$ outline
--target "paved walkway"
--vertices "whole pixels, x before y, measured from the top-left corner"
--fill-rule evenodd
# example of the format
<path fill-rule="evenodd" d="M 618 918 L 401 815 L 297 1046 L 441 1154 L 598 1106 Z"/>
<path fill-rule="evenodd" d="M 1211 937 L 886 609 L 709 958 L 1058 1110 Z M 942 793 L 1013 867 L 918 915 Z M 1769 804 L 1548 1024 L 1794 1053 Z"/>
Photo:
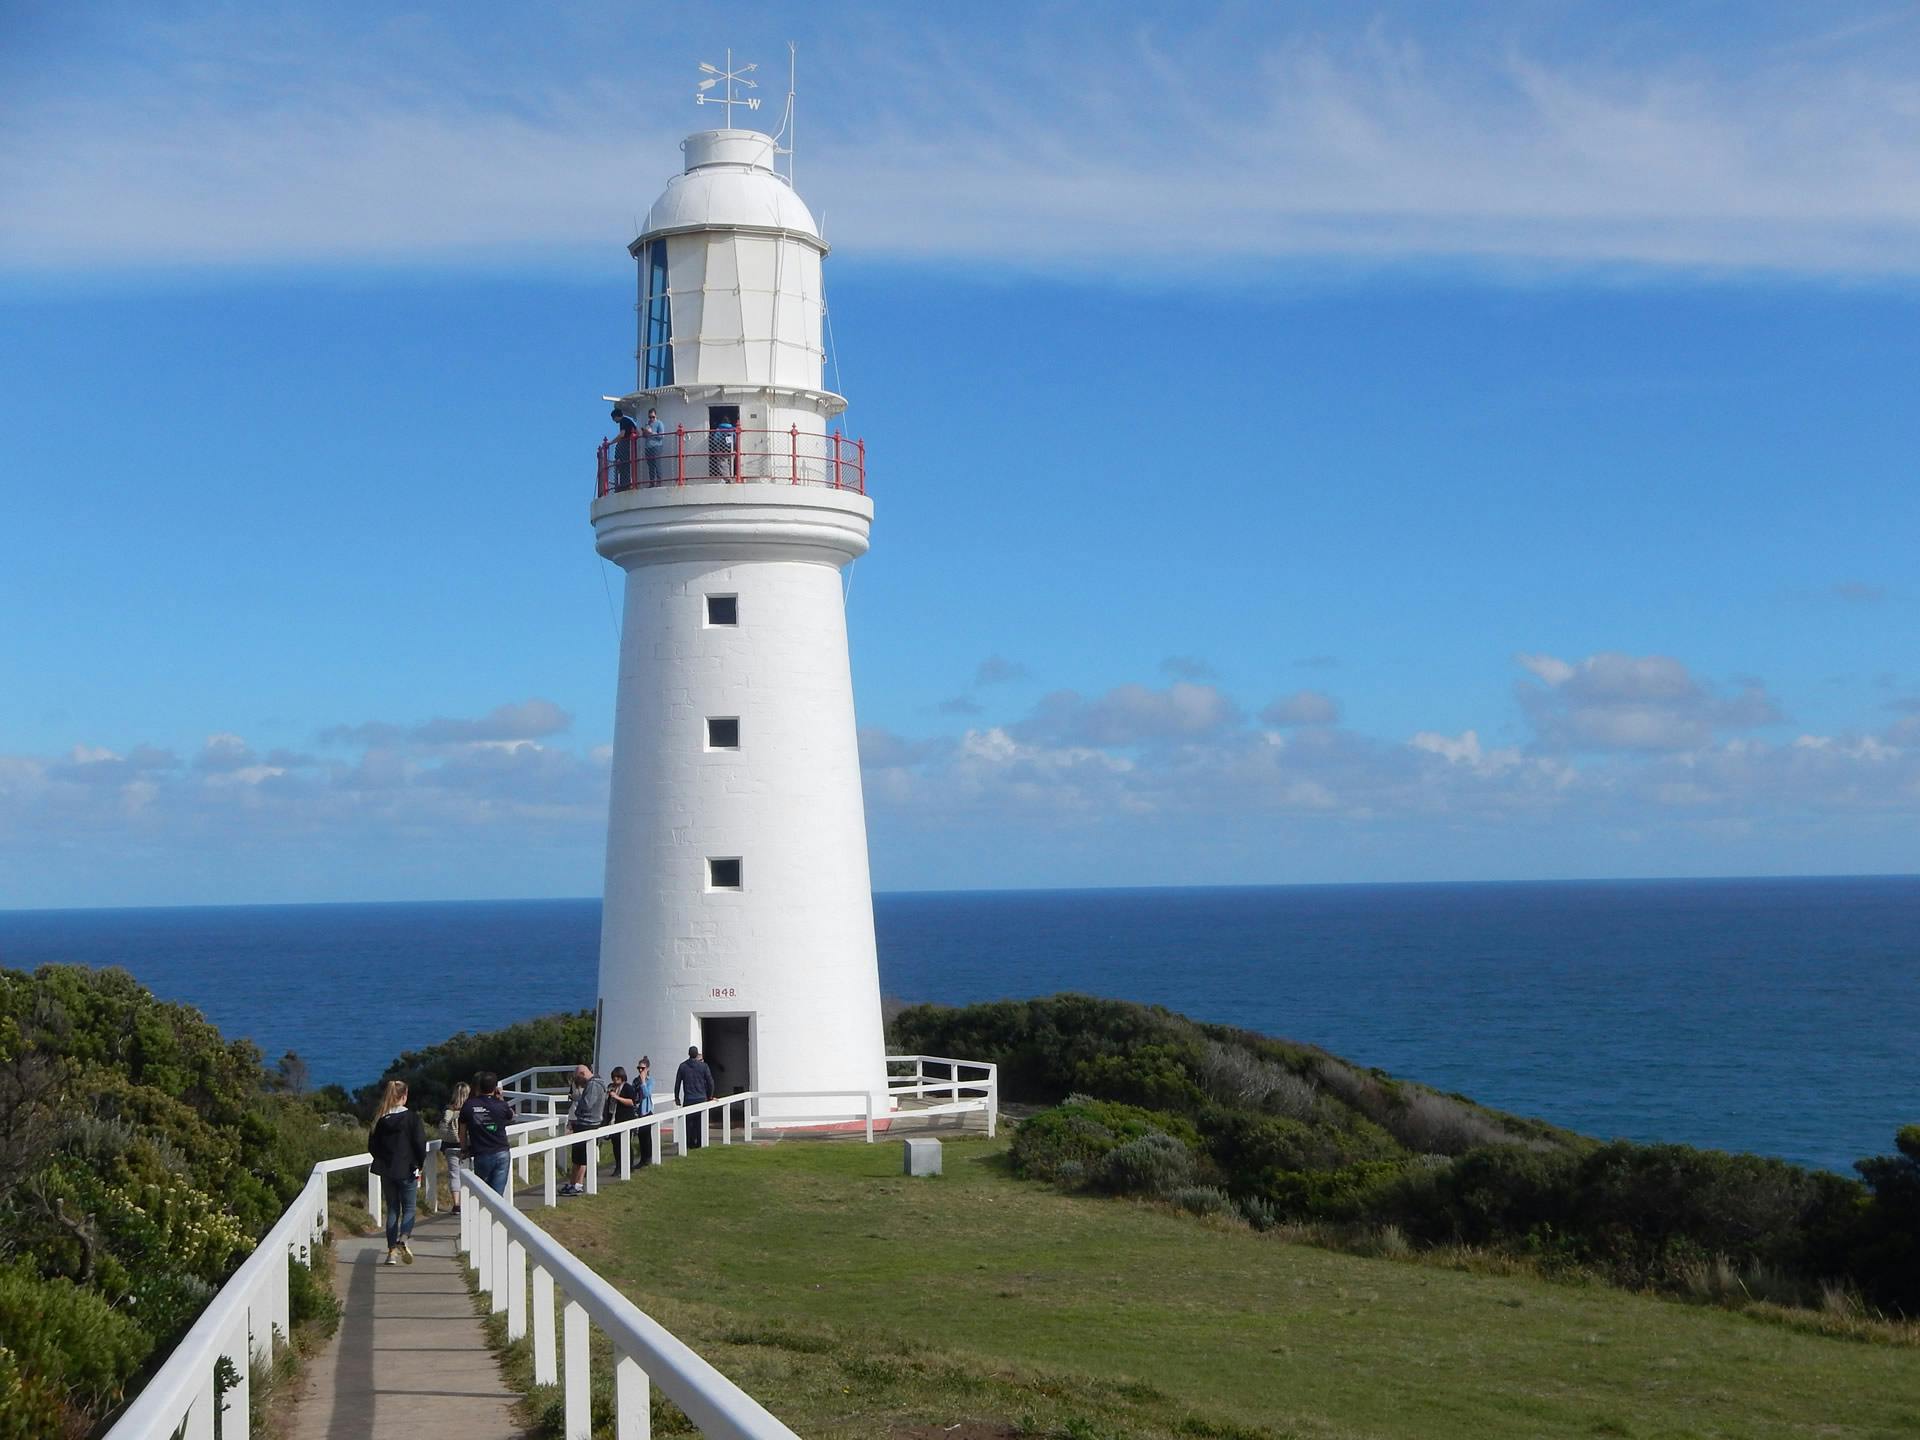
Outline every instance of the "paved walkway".
<path fill-rule="evenodd" d="M 485 1337 L 457 1257 L 458 1217 L 445 1212 L 419 1220 L 413 1238 L 416 1264 L 385 1268 L 383 1235 L 336 1240 L 334 1282 L 344 1307 L 340 1327 L 325 1349 L 302 1365 L 300 1387 L 287 1430 L 288 1440 L 517 1440 L 524 1432 L 512 1414 L 516 1396 L 506 1388 Z"/>

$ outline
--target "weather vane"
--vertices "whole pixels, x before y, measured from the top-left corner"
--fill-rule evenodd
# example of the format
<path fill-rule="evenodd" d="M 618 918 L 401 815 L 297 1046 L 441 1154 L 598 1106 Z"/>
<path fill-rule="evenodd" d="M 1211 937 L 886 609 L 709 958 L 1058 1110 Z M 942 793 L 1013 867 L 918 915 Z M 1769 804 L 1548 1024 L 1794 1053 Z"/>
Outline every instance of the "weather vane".
<path fill-rule="evenodd" d="M 735 104 L 743 105 L 750 111 L 759 109 L 762 100 L 756 96 L 735 97 L 734 90 L 736 85 L 749 90 L 757 88 L 757 82 L 744 77 L 758 68 L 756 63 L 748 63 L 735 71 L 730 47 L 727 49 L 725 69 L 720 69 L 702 61 L 698 69 L 709 77 L 698 82 L 696 89 L 696 104 L 719 103 L 725 106 L 725 126 L 731 128 L 731 110 Z M 723 81 L 725 88 L 720 96 L 707 93 Z"/>

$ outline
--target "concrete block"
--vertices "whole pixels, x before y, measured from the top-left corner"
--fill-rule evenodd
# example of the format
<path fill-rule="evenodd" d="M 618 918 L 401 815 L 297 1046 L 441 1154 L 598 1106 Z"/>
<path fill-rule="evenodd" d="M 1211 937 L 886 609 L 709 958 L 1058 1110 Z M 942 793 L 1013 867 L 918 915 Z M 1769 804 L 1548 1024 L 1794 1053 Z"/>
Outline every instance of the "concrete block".
<path fill-rule="evenodd" d="M 904 1173 L 910 1176 L 939 1176 L 942 1172 L 942 1148 L 940 1140 L 930 1137 L 917 1137 L 904 1139 Z"/>

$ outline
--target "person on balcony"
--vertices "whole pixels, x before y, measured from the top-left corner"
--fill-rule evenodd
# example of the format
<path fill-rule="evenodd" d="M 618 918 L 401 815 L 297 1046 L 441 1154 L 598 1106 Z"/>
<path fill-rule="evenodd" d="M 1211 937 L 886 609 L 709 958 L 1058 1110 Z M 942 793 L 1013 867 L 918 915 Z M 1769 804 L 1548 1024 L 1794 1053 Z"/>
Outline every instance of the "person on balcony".
<path fill-rule="evenodd" d="M 614 447 L 613 490 L 624 491 L 632 486 L 635 454 L 634 437 L 638 428 L 633 420 L 618 405 L 610 412 L 620 428 Z"/>
<path fill-rule="evenodd" d="M 650 408 L 647 413 L 647 421 L 640 429 L 643 436 L 649 485 L 658 485 L 665 477 L 665 460 L 666 432 L 654 409 Z"/>
<path fill-rule="evenodd" d="M 731 421 L 722 418 L 714 425 L 709 438 L 709 476 L 729 480 L 734 479 L 734 458 L 736 446 L 736 429 Z"/>

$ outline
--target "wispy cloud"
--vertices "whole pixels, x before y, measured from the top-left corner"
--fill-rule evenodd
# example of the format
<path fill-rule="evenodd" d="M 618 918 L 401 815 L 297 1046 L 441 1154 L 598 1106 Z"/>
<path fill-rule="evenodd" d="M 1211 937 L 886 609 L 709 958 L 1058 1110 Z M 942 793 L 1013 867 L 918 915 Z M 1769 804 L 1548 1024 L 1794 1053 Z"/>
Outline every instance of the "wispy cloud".
<path fill-rule="evenodd" d="M 1517 6 L 1440 29 L 1423 13 L 1308 27 L 1279 12 L 1237 8 L 1164 29 L 1148 17 L 1090 27 L 1074 7 L 1025 13 L 1014 29 L 996 12 L 800 21 L 807 68 L 802 188 L 842 245 L 870 257 L 1133 269 L 1154 254 L 1154 283 L 1182 283 L 1217 267 L 1281 261 L 1617 266 L 1904 276 L 1920 273 L 1920 47 L 1911 10 L 1885 6 L 1834 24 L 1823 8 L 1768 7 L 1778 39 L 1762 46 L 1651 23 L 1621 28 L 1611 7 L 1573 7 L 1554 30 Z M 506 254 L 572 265 L 621 244 L 668 170 L 678 135 L 700 123 L 673 62 L 703 54 L 705 22 L 662 20 L 635 66 L 612 40 L 627 12 L 610 5 L 432 22 L 399 14 L 364 24 L 210 9 L 167 21 L 129 9 L 114 43 L 54 24 L 8 78 L 15 93 L 0 122 L 1 264 L 28 269 L 347 261 L 438 263 Z"/>

